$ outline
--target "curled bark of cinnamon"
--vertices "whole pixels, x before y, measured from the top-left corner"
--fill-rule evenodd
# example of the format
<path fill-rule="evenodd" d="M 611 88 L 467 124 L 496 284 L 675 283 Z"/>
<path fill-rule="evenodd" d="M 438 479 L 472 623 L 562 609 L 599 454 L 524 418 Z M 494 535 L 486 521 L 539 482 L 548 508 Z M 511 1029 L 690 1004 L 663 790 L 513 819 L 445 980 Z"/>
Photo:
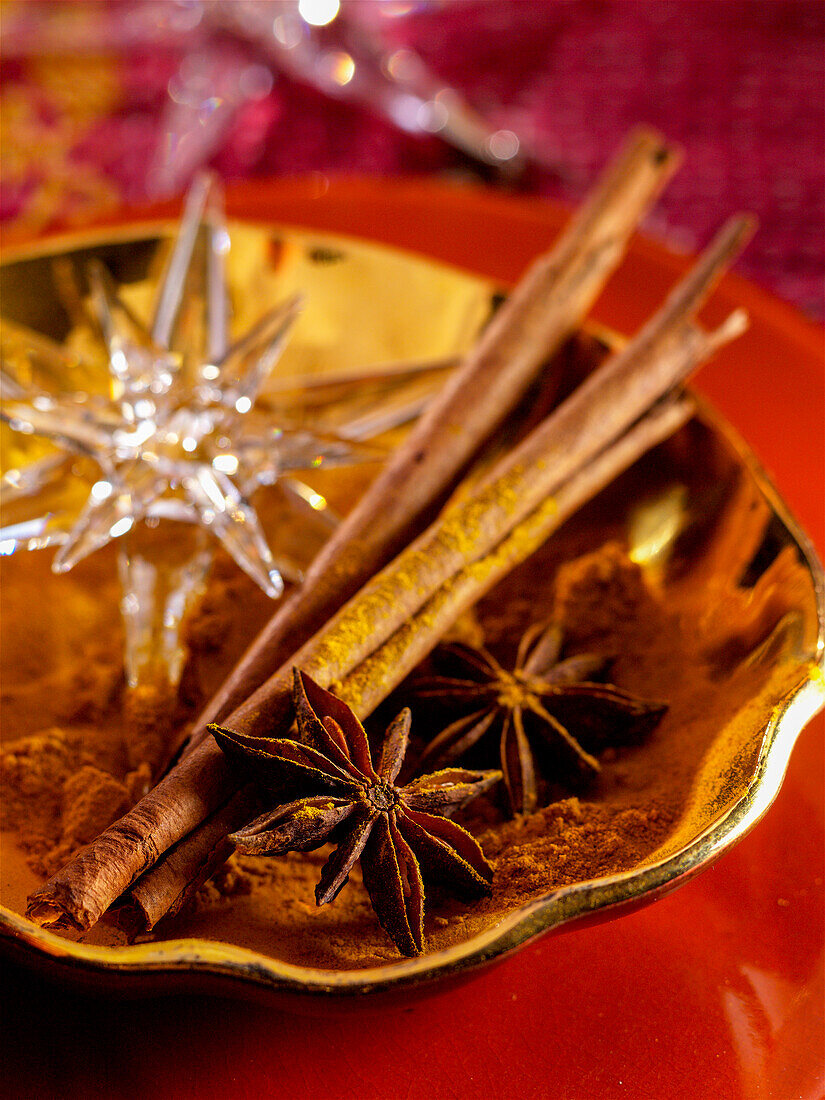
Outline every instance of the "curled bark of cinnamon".
<path fill-rule="evenodd" d="M 473 602 L 487 588 L 484 570 L 476 577 L 472 567 L 492 555 L 534 511 L 557 507 L 547 499 L 563 490 L 579 472 L 618 441 L 652 407 L 673 389 L 721 342 L 740 332 L 744 319 L 738 312 L 710 338 L 690 320 L 720 273 L 751 232 L 750 220 L 742 218 L 731 221 L 657 314 L 624 350 L 611 358 L 514 450 L 471 495 L 448 508 L 442 517 L 370 582 L 272 677 L 229 716 L 227 724 L 246 733 L 262 733 L 291 720 L 288 677 L 295 663 L 325 687 L 342 680 L 417 615 L 420 645 L 434 646 L 443 628 L 427 619 L 424 609 L 437 594 L 460 576 L 465 601 Z M 89 927 L 124 890 L 166 850 L 194 830 L 227 796 L 205 803 L 201 778 L 220 774 L 223 756 L 215 744 L 205 740 L 131 811 L 32 896 L 29 914 L 40 923 L 68 922 L 81 929 Z M 364 715 L 363 703 L 354 708 Z"/>
<path fill-rule="evenodd" d="M 231 713 L 232 726 L 256 736 L 290 717 L 290 668 L 296 664 L 324 687 L 339 681 L 422 608 L 432 595 L 467 565 L 489 554 L 519 523 L 567 484 L 579 470 L 623 435 L 631 425 L 671 391 L 722 342 L 739 333 L 745 317 L 737 312 L 710 337 L 690 320 L 725 266 L 749 236 L 753 226 L 748 218 L 731 219 L 687 278 L 676 288 L 663 307 L 626 348 L 609 359 L 515 449 L 503 458 L 485 480 L 467 497 L 448 507 L 435 523 L 371 580 L 270 678 Z"/>
<path fill-rule="evenodd" d="M 203 740 L 208 722 L 221 721 L 258 688 L 421 528 L 473 454 L 515 406 L 542 366 L 580 324 L 623 255 L 632 232 L 677 167 L 680 155 L 652 131 L 640 130 L 634 133 L 552 249 L 535 260 L 462 364 L 428 408 L 407 439 L 311 564 L 302 586 L 283 603 L 200 716 L 188 750 Z"/>
<path fill-rule="evenodd" d="M 393 604 L 394 618 L 402 620 L 385 642 L 335 685 L 335 691 L 362 717 L 366 717 L 424 658 L 458 616 L 474 604 L 511 569 L 524 560 L 574 512 L 647 451 L 677 430 L 692 414 L 692 402 L 685 395 L 661 403 L 580 468 L 557 492 L 535 508 L 489 553 L 454 573 L 406 623 L 397 603 Z M 724 343 L 742 333 L 747 319 L 737 311 L 716 332 L 708 333 L 686 321 L 677 331 L 677 341 L 668 336 L 672 319 L 696 310 L 707 293 L 714 274 L 751 231 L 748 220 L 736 220 L 728 225 L 689 278 L 674 293 L 662 312 L 627 349 L 613 360 L 612 378 L 621 380 L 639 355 L 655 357 L 663 377 L 669 374 L 674 383 L 670 387 L 660 381 L 656 387 L 666 393 L 685 374 Z M 555 435 L 559 447 L 565 440 L 551 417 L 489 476 L 486 483 L 498 486 L 520 460 L 525 470 L 534 469 L 539 457 L 528 458 L 552 451 L 545 440 Z M 149 929 L 166 913 L 168 884 L 156 881 L 153 869 L 137 883 L 136 898 L 146 915 Z M 272 682 L 258 709 L 274 726 L 273 713 L 284 709 L 283 720 L 287 720 L 286 668 L 279 689 Z M 187 865 L 196 863 L 206 840 L 197 831 L 177 845 L 186 855 Z M 603 411 L 599 399 L 587 403 L 593 417 Z M 308 654 L 294 658 L 303 667 L 313 667 Z M 236 711 L 234 723 L 249 732 L 249 728 Z M 608 370 L 596 372 L 596 379 L 610 379 Z M 596 393 L 609 397 L 609 389 L 596 386 Z M 173 891 L 182 891 L 186 884 L 178 881 Z"/>
<path fill-rule="evenodd" d="M 414 617 L 334 687 L 337 695 L 365 718 L 435 646 L 453 622 L 547 539 L 567 518 L 649 450 L 677 431 L 694 413 L 693 399 L 683 395 L 665 402 L 629 430 L 620 441 L 590 462 L 554 499 L 551 506 L 541 505 L 486 557 L 466 567 L 439 589 Z M 132 934 L 149 931 L 164 917 L 175 915 L 230 853 L 230 846 L 222 843 L 228 834 L 251 817 L 235 799 L 178 843 L 135 883 L 124 902 L 122 926 Z"/>
<path fill-rule="evenodd" d="M 235 847 L 227 839 L 228 835 L 252 819 L 261 809 L 260 794 L 256 788 L 248 786 L 241 789 L 192 833 L 162 856 L 148 873 L 137 881 L 118 907 L 115 915 L 118 926 L 131 938 L 152 929 L 162 917 L 175 915 L 231 854 Z"/>
<path fill-rule="evenodd" d="M 31 897 L 27 915 L 41 926 L 64 926 L 84 930 L 92 926 L 144 867 L 152 866 L 169 844 L 158 843 L 154 819 L 157 809 L 150 794 L 104 833 Z M 188 793 L 184 799 L 173 798 L 165 808 L 165 828 L 172 834 L 185 835 L 231 797 L 239 786 L 234 776 L 215 755 L 209 760 L 192 758 L 182 761 L 177 770 L 175 784 Z M 124 868 L 123 851 L 128 851 L 137 868 L 124 887 L 113 892 L 112 882 L 120 883 Z"/>
<path fill-rule="evenodd" d="M 41 924 L 68 923 L 82 930 L 91 926 L 123 891 L 164 852 L 229 797 L 233 785 L 224 775 L 210 787 L 207 764 L 203 786 L 204 800 L 184 798 L 169 812 L 166 803 L 181 782 L 185 791 L 201 769 L 200 743 L 208 721 L 223 720 L 358 590 L 360 584 L 391 558 L 402 540 L 423 526 L 429 509 L 438 502 L 483 440 L 514 406 L 545 359 L 574 331 L 619 261 L 632 231 L 677 165 L 678 157 L 657 134 L 642 131 L 632 136 L 553 249 L 536 260 L 483 335 L 482 340 L 426 412 L 388 466 L 312 564 L 302 588 L 284 603 L 201 717 L 191 749 L 192 759 L 182 763 L 104 838 L 35 896 L 28 914 Z M 202 745 L 208 758 L 212 739 Z"/>

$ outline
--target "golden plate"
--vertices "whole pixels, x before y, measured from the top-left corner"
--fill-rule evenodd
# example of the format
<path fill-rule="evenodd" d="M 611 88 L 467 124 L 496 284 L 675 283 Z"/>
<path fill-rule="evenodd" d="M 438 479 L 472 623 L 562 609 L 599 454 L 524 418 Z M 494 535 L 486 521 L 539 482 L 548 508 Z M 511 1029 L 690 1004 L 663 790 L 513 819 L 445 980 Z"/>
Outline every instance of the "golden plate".
<path fill-rule="evenodd" d="M 665 587 L 707 566 L 709 547 L 724 535 L 730 499 L 744 486 L 764 503 L 770 515 L 747 572 L 747 585 L 754 589 L 783 548 L 792 547 L 800 566 L 785 609 L 768 636 L 735 660 L 760 663 L 765 672 L 762 689 L 720 731 L 711 751 L 697 762 L 690 805 L 665 844 L 637 870 L 558 889 L 525 905 L 465 943 L 415 959 L 355 971 L 335 971 L 299 967 L 245 948 L 204 940 L 169 940 L 124 947 L 103 947 L 71 942 L 41 929 L 9 909 L 0 909 L 0 938 L 4 948 L 30 965 L 82 982 L 123 992 L 230 986 L 250 995 L 359 994 L 403 989 L 457 976 L 514 950 L 540 934 L 584 918 L 601 919 L 660 896 L 697 874 L 752 828 L 777 796 L 797 734 L 823 704 L 823 651 L 825 647 L 825 581 L 816 554 L 746 444 L 703 402 L 694 421 L 657 454 L 656 469 L 647 457 L 611 491 L 610 510 L 621 517 L 631 555 Z M 304 372 L 340 376 L 365 365 L 441 358 L 466 349 L 488 312 L 495 289 L 491 282 L 397 250 L 324 233 L 233 224 L 229 277 L 239 328 L 260 312 L 259 305 L 301 288 L 309 303 L 280 369 L 288 377 Z M 119 279 L 139 285 L 156 260 L 157 240 L 168 235 L 170 225 L 142 226 L 65 238 L 5 258 L 1 284 L 4 314 L 59 339 L 69 324 L 53 287 L 53 258 L 102 256 Z M 752 760 L 751 779 L 744 789 L 730 782 L 743 753 Z M 14 559 L 10 560 L 6 584 L 14 584 Z"/>

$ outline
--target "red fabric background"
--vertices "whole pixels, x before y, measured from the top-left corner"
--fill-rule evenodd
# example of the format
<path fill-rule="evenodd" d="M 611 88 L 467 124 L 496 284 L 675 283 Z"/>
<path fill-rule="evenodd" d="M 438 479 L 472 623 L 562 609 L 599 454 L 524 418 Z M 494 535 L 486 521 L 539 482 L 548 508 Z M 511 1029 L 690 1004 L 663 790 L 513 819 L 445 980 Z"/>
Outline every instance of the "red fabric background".
<path fill-rule="evenodd" d="M 696 249 L 728 213 L 747 208 L 759 216 L 762 228 L 742 261 L 741 270 L 816 317 L 822 318 L 825 220 L 825 6 L 815 0 L 445 0 L 402 5 L 410 14 L 385 22 L 390 39 L 415 47 L 437 72 L 499 126 L 510 126 L 567 167 L 573 178 L 564 183 L 549 172 L 536 171 L 521 183 L 527 191 L 576 200 L 630 127 L 646 121 L 685 146 L 686 163 L 666 193 L 649 227 L 677 248 Z M 65 0 L 60 4 L 21 0 L 6 4 L 6 26 L 23 10 L 33 43 L 39 40 L 38 30 L 71 4 L 78 21 L 95 27 L 104 45 L 84 71 L 82 58 L 57 56 L 35 65 L 32 53 L 14 56 L 4 68 L 3 92 L 21 91 L 33 104 L 43 132 L 6 125 L 2 142 L 6 168 L 0 219 L 18 222 L 46 161 L 47 135 L 72 122 L 65 155 L 72 165 L 100 174 L 106 185 L 81 192 L 77 174 L 40 217 L 83 219 L 119 202 L 143 199 L 151 154 L 163 137 L 159 116 L 181 54 L 196 48 L 192 33 L 163 35 L 164 5 L 155 3 L 159 36 L 150 44 L 123 46 L 135 0 Z M 277 73 L 270 95 L 241 109 L 212 163 L 229 179 L 311 172 L 358 174 L 453 174 L 468 171 L 462 156 L 436 139 L 410 137 L 361 108 L 327 98 Z M 255 59 L 256 51 L 248 43 L 212 38 L 224 56 Z M 107 97 L 100 89 L 107 64 L 114 70 L 116 87 Z M 17 145 L 26 146 L 25 166 L 11 165 Z"/>

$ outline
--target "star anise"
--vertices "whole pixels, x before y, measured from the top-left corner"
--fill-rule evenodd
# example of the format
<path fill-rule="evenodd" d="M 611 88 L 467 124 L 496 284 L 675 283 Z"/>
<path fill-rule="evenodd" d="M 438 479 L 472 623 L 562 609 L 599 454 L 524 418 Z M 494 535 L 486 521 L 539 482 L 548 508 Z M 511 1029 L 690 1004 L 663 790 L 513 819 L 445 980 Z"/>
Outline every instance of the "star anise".
<path fill-rule="evenodd" d="M 489 732 L 499 731 L 501 766 L 512 813 L 534 812 L 538 801 L 535 757 L 527 734 L 536 732 L 548 743 L 563 741 L 582 767 L 591 773 L 600 771 L 600 763 L 579 741 L 581 735 L 603 742 L 608 737 L 613 744 L 641 737 L 653 729 L 667 710 L 666 704 L 647 702 L 611 684 L 597 681 L 608 671 L 612 658 L 583 653 L 561 660 L 562 632 L 557 624 L 536 623 L 521 638 L 514 669 L 508 672 L 484 647 L 450 646 L 450 651 L 467 670 L 468 678 L 433 677 L 417 690 L 420 696 L 439 696 L 472 706 L 472 711 L 450 724 L 428 744 L 419 764 L 422 768 L 454 761 L 476 745 Z"/>
<path fill-rule="evenodd" d="M 373 766 L 368 739 L 362 724 L 348 706 L 297 669 L 294 673 L 293 695 L 300 740 L 248 736 L 214 725 L 210 728 L 222 750 L 251 768 L 258 783 L 276 794 L 279 804 L 231 837 L 241 853 L 278 855 L 290 851 L 311 851 L 330 841 L 338 845 L 324 866 L 315 894 L 318 906 L 332 901 L 346 883 L 356 861 L 360 861 L 364 884 L 378 919 L 403 955 L 416 956 L 423 950 L 424 876 L 437 881 L 455 896 L 470 899 L 489 894 L 493 872 L 475 838 L 448 817 L 501 779 L 499 771 L 474 771 L 452 768 L 421 777 L 402 787 L 395 785 L 407 749 L 411 719 L 409 708 L 402 711 L 387 729 L 377 766 Z"/>

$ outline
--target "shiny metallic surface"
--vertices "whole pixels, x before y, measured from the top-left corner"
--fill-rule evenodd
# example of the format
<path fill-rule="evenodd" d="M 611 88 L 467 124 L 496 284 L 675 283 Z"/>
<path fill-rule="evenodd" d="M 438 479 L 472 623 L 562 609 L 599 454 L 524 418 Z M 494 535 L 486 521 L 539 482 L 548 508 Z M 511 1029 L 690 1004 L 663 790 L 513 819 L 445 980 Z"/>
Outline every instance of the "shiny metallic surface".
<path fill-rule="evenodd" d="M 566 887 L 527 904 L 472 940 L 444 951 L 374 969 L 338 972 L 298 967 L 241 948 L 197 940 L 166 941 L 121 948 L 104 948 L 69 942 L 4 909 L 0 915 L 0 931 L 5 947 L 32 965 L 87 983 L 122 990 L 132 985 L 146 989 L 210 988 L 228 985 L 245 994 L 348 995 L 392 991 L 453 978 L 515 950 L 537 936 L 579 920 L 603 920 L 663 895 L 701 872 L 756 824 L 778 793 L 798 734 L 825 701 L 825 576 L 811 546 L 749 448 L 705 402 L 697 416 L 658 456 L 656 467 L 643 458 L 630 479 L 623 479 L 609 507 L 620 510 L 633 557 L 665 586 L 696 569 L 709 533 L 726 522 L 725 497 L 735 484 L 750 484 L 770 511 L 763 542 L 750 567 L 747 582 L 751 587 L 784 547 L 794 547 L 805 576 L 804 590 L 792 597 L 788 609 L 766 642 L 741 660 L 762 662 L 767 672 L 760 721 L 746 732 L 756 760 L 748 783 L 721 804 L 716 798 L 730 763 L 723 750 L 711 759 L 717 773 L 696 774 L 696 798 L 669 842 L 645 866 L 623 874 Z M 313 243 L 334 253 L 351 252 L 370 286 L 392 281 L 374 278 L 388 264 L 396 275 L 410 259 L 397 253 L 316 235 Z M 447 276 L 464 281 L 455 284 L 477 308 L 489 301 L 490 284 L 425 264 L 442 295 Z M 383 361 L 444 356 L 452 351 L 443 332 L 438 347 L 386 347 Z M 125 250 L 123 258 L 140 252 L 141 233 L 132 233 L 134 244 L 114 243 L 94 247 Z M 409 293 L 398 293 L 395 303 L 388 299 L 380 304 L 403 315 L 409 307 Z M 344 296 L 363 285 L 356 279 L 336 288 Z M 23 294 L 28 309 L 38 309 L 31 285 Z M 649 486 L 641 496 L 627 487 Z M 455 344 L 456 317 L 452 317 L 451 338 Z M 285 232 L 278 237 L 287 242 L 297 239 Z M 341 304 L 329 298 L 333 312 Z"/>
<path fill-rule="evenodd" d="M 309 357 L 300 386 L 284 384 L 280 361 L 303 311 L 303 290 L 280 293 L 285 275 L 338 303 L 345 297 L 329 289 L 340 276 L 357 282 L 357 260 L 346 250 L 275 241 L 261 231 L 232 240 L 223 215 L 223 189 L 216 177 L 203 173 L 193 183 L 173 239 L 159 239 L 143 269 L 129 271 L 130 249 L 102 259 L 93 248 L 72 249 L 52 259 L 10 259 L 4 273 L 2 348 L 3 493 L 2 556 L 54 546 L 53 571 L 63 573 L 113 540 L 117 544 L 127 680 L 131 687 L 178 684 L 185 658 L 181 634 L 187 615 L 202 598 L 217 542 L 273 601 L 283 594 L 285 581 L 299 580 L 306 562 L 272 550 L 255 507 L 257 490 L 278 484 L 291 509 L 284 525 L 310 540 L 325 536 L 336 523 L 324 497 L 296 479 L 334 466 L 382 461 L 387 449 L 369 441 L 416 417 L 439 380 L 443 358 L 390 371 L 370 361 L 347 380 L 330 371 L 330 349 L 354 345 L 343 333 L 330 335 L 331 306 L 303 323 Z M 32 294 L 51 307 L 33 331 L 26 323 Z M 482 324 L 489 306 L 474 284 L 472 293 L 481 309 L 466 324 Z M 177 524 L 178 552 L 172 560 L 166 542 L 169 524 Z M 365 310 L 359 328 L 381 331 L 381 319 Z M 446 349 L 452 358 L 462 347 L 451 343 Z M 231 267 L 234 302 L 226 280 Z M 73 476 L 81 466 L 92 479 Z"/>

